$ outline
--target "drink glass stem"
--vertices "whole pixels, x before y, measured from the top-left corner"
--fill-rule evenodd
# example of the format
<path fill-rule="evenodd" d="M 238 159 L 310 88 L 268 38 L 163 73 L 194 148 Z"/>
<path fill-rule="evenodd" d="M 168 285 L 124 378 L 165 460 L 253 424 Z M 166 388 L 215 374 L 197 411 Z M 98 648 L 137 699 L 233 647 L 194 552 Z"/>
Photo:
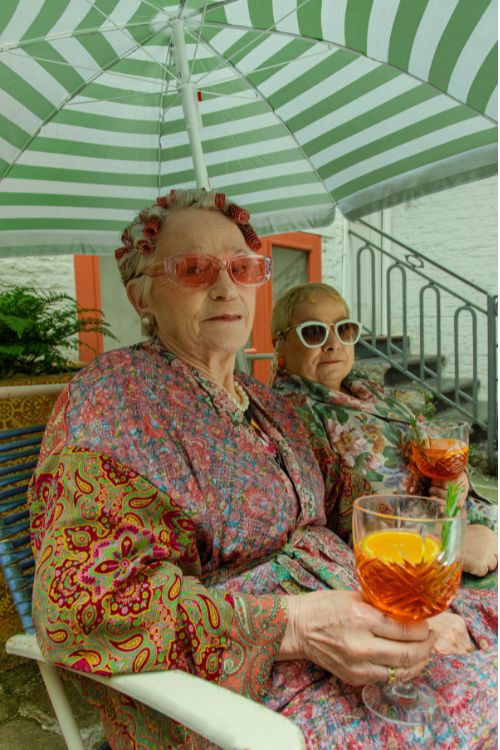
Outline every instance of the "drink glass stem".
<path fill-rule="evenodd" d="M 392 686 L 392 690 L 393 694 L 399 698 L 404 699 L 408 701 L 413 701 L 417 700 L 418 696 L 418 691 L 411 682 L 407 683 L 398 682 Z"/>

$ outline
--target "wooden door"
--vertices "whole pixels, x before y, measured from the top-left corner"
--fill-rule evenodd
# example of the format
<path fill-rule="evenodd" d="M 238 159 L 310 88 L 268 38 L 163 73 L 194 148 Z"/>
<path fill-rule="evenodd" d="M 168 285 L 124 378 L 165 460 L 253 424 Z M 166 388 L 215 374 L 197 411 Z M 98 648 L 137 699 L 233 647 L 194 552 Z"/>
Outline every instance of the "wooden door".
<path fill-rule="evenodd" d="M 261 252 L 273 258 L 273 276 L 270 282 L 257 290 L 256 314 L 251 339 L 245 353 L 252 355 L 267 354 L 268 358 L 252 360 L 252 374 L 264 383 L 268 383 L 270 371 L 270 357 L 273 351 L 270 330 L 273 303 L 287 290 L 299 284 L 321 281 L 321 236 L 313 234 L 299 232 L 271 236 L 263 238 L 263 246 Z"/>

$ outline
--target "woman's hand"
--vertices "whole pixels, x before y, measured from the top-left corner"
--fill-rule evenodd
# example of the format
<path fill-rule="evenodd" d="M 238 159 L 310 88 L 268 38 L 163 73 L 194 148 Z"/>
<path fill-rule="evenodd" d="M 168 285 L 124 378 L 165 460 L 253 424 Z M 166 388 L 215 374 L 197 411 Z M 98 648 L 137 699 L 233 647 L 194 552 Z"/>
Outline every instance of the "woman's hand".
<path fill-rule="evenodd" d="M 466 526 L 465 551 L 463 571 L 479 577 L 487 575 L 490 571 L 495 570 L 498 564 L 498 535 L 486 526 L 479 524 L 474 524 Z"/>
<path fill-rule="evenodd" d="M 433 479 L 431 482 L 428 493 L 430 497 L 434 497 L 445 501 L 450 481 L 441 481 Z M 469 491 L 469 481 L 466 473 L 462 472 L 456 479 L 452 480 L 454 484 L 458 485 L 460 489 L 459 502 L 461 508 L 464 504 Z"/>
<path fill-rule="evenodd" d="M 434 651 L 442 654 L 464 654 L 473 649 L 464 619 L 460 616 L 451 612 L 446 611 L 428 619 L 427 622 L 429 627 L 437 636 L 434 646 Z"/>
<path fill-rule="evenodd" d="M 303 658 L 308 659 L 351 685 L 362 685 L 372 682 L 383 682 L 388 680 L 388 667 L 396 667 L 398 680 L 407 681 L 419 674 L 425 666 L 431 654 L 436 637 L 425 622 L 407 624 L 395 620 L 385 615 L 366 602 L 358 591 L 318 591 L 313 593 L 287 597 L 289 619 L 277 659 L 281 660 Z"/>

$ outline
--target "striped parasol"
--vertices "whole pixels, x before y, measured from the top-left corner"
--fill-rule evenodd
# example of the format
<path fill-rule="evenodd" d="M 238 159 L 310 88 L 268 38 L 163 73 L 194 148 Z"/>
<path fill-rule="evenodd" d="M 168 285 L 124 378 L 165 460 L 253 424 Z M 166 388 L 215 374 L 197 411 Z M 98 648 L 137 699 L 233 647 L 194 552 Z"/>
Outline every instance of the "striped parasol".
<path fill-rule="evenodd" d="M 332 222 L 336 205 L 350 219 L 420 195 L 493 174 L 496 170 L 497 21 L 495 0 L 175 0 L 1 0 L 0 17 L 0 255 L 84 252 L 108 253 L 117 246 L 119 232 L 138 210 L 171 187 L 208 186 L 224 191 L 251 211 L 255 226 L 263 233 L 320 227 Z"/>

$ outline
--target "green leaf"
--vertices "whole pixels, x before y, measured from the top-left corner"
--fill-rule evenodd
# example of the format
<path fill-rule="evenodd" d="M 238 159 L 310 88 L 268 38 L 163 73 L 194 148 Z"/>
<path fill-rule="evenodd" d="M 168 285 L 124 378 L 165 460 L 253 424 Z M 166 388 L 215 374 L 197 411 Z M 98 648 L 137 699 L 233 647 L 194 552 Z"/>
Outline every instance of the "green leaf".
<path fill-rule="evenodd" d="M 20 337 L 21 337 L 23 333 L 30 325 L 30 321 L 25 318 L 18 317 L 0 312 L 0 323 L 3 323 L 10 328 Z"/>
<path fill-rule="evenodd" d="M 349 417 L 349 415 L 347 411 L 341 408 L 337 408 L 336 413 L 337 420 L 340 424 L 344 424 L 348 421 Z"/>
<path fill-rule="evenodd" d="M 399 445 L 404 437 L 406 426 L 400 427 L 387 423 L 385 423 L 382 428 L 382 434 L 394 445 Z"/>
<path fill-rule="evenodd" d="M 398 461 L 399 462 L 401 458 L 401 454 L 400 451 L 392 446 L 385 446 L 381 454 L 385 457 L 394 459 Z"/>
<path fill-rule="evenodd" d="M 18 373 L 27 374 L 54 374 L 68 369 L 67 350 L 74 349 L 79 345 L 79 332 L 98 332 L 117 340 L 99 310 L 79 308 L 77 301 L 67 294 L 42 291 L 33 287 L 19 285 L 12 287 L 0 286 L 0 339 L 2 343 L 0 350 L 0 377 L 8 377 Z"/>
<path fill-rule="evenodd" d="M 383 475 L 379 474 L 380 473 L 373 471 L 369 470 L 365 472 L 365 476 L 368 481 L 371 481 L 378 482 L 383 480 Z"/>

